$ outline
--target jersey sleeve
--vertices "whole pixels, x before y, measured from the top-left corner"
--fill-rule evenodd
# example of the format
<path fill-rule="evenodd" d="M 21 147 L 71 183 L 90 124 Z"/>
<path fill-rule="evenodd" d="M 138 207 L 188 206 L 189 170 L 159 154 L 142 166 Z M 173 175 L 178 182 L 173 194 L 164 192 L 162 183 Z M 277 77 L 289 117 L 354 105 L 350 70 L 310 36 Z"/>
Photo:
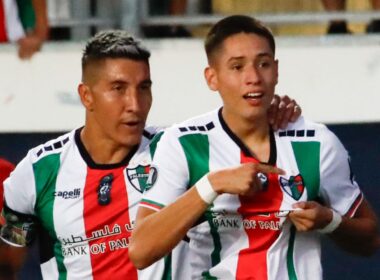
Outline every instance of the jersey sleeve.
<path fill-rule="evenodd" d="M 189 174 L 185 155 L 174 129 L 167 129 L 158 143 L 153 159 L 150 171 L 148 182 L 149 187 L 144 194 L 140 206 L 147 207 L 156 210 L 158 210 L 173 202 L 187 190 Z"/>
<path fill-rule="evenodd" d="M 27 156 L 17 165 L 11 176 L 7 178 L 4 182 L 4 196 L 5 202 L 9 208 L 15 211 L 25 214 L 34 215 L 34 207 L 36 196 L 35 177 L 34 179 L 33 166 L 31 156 L 31 152 L 29 152 Z"/>
<path fill-rule="evenodd" d="M 321 159 L 321 186 L 320 193 L 325 203 L 336 211 L 342 215 L 346 215 L 352 217 L 363 199 L 363 196 L 351 170 L 350 161 L 348 153 L 338 138 L 330 131 L 326 128 L 322 144 Z"/>
<path fill-rule="evenodd" d="M 4 183 L 4 208 L 2 212 L 2 219 L 4 223 L 0 233 L 0 236 L 3 241 L 11 245 L 22 247 L 28 245 L 34 240 L 35 234 L 35 219 L 34 215 L 35 193 L 35 187 L 33 169 L 29 153 L 16 167 L 16 168 Z"/>

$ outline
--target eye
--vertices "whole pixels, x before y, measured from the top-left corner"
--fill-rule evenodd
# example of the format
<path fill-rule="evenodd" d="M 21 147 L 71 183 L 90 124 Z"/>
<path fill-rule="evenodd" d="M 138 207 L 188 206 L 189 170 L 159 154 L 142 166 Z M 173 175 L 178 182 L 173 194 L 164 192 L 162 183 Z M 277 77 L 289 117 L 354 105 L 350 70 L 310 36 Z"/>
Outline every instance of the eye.
<path fill-rule="evenodd" d="M 239 71 L 244 67 L 240 64 L 233 64 L 231 67 L 232 70 L 237 71 Z"/>
<path fill-rule="evenodd" d="M 140 86 L 140 90 L 145 91 L 150 91 L 151 89 L 152 83 L 150 82 L 144 82 L 146 83 L 142 83 Z"/>
<path fill-rule="evenodd" d="M 115 91 L 119 92 L 123 91 L 123 86 L 119 84 L 116 84 L 112 86 L 112 90 Z"/>
<path fill-rule="evenodd" d="M 261 60 L 258 62 L 258 66 L 261 68 L 266 68 L 270 67 L 273 63 L 273 61 L 268 59 L 264 59 L 262 60 Z"/>

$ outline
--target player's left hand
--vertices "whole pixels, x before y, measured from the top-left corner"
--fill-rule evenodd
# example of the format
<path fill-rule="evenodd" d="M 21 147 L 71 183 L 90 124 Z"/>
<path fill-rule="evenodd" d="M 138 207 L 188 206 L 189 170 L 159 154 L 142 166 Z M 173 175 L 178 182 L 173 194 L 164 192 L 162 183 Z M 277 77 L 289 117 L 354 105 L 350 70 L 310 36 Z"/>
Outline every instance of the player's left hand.
<path fill-rule="evenodd" d="M 333 214 L 331 210 L 327 207 L 325 207 L 318 203 L 313 201 L 308 201 L 306 202 L 298 202 L 293 205 L 294 210 L 289 213 L 288 217 L 295 226 L 298 231 L 305 232 L 319 229 L 323 228 L 329 224 L 332 219 Z"/>
<path fill-rule="evenodd" d="M 278 130 L 280 128 L 284 129 L 289 122 L 295 122 L 300 116 L 302 112 L 301 108 L 294 99 L 292 99 L 286 95 L 282 96 L 275 94 L 270 107 L 268 111 L 268 118 L 271 125 L 274 130 Z"/>

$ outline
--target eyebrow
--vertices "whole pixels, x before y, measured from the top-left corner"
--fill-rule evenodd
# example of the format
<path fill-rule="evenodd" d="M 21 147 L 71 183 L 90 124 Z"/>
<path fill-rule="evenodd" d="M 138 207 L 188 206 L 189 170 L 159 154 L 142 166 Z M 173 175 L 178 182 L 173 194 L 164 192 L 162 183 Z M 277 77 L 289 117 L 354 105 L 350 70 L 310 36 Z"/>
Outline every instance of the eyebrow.
<path fill-rule="evenodd" d="M 237 60 L 244 60 L 245 58 L 245 56 L 238 56 L 234 57 L 231 57 L 226 61 L 229 62 Z M 270 57 L 274 58 L 273 54 L 266 52 L 262 52 L 264 53 L 260 53 L 256 56 L 259 57 Z"/>
<path fill-rule="evenodd" d="M 130 83 L 126 80 L 121 79 L 117 79 L 112 81 L 111 80 L 111 84 L 128 84 Z M 142 81 L 141 80 L 140 84 L 152 84 L 152 80 L 150 79 L 146 79 Z"/>

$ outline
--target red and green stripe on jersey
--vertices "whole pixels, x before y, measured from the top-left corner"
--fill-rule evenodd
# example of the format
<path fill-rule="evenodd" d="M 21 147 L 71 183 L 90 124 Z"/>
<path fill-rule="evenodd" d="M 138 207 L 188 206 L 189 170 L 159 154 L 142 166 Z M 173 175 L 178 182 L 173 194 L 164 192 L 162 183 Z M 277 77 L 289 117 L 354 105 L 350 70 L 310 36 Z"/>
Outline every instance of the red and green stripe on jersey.
<path fill-rule="evenodd" d="M 71 266 L 67 263 L 65 258 L 77 254 L 84 254 L 80 257 L 89 257 L 91 279 L 105 279 L 109 277 L 119 278 L 138 279 L 136 270 L 128 258 L 127 250 L 132 229 L 132 225 L 126 205 L 129 205 L 125 175 L 125 166 L 112 169 L 92 169 L 86 166 L 84 186 L 77 186 L 80 190 L 72 192 L 77 195 L 83 192 L 83 199 L 60 199 L 64 202 L 57 201 L 57 195 L 51 195 L 57 192 L 57 175 L 61 168 L 60 153 L 46 156 L 36 162 L 33 166 L 35 176 L 37 196 L 35 211 L 54 241 L 54 253 L 59 279 L 67 279 L 71 272 Z M 85 237 L 81 233 L 71 232 L 63 233 L 61 229 L 57 229 L 57 224 L 67 221 L 62 212 L 62 220 L 58 219 L 61 214 L 54 214 L 57 209 L 57 204 L 67 203 L 67 210 L 77 208 L 79 212 L 72 218 L 72 223 L 82 223 L 85 231 Z M 110 174 L 114 175 L 111 190 L 111 202 L 107 205 L 99 205 L 98 200 L 98 189 L 99 183 L 103 177 Z M 68 238 L 73 242 L 77 240 L 85 241 L 75 246 L 62 248 L 62 239 L 68 245 Z M 85 268 L 82 272 L 84 277 L 89 277 Z M 82 262 L 84 267 L 86 262 Z M 74 204 L 83 204 L 79 206 Z"/>
<path fill-rule="evenodd" d="M 281 233 L 280 219 L 277 215 L 281 208 L 284 194 L 279 183 L 278 175 L 274 174 L 269 174 L 269 185 L 267 190 L 262 192 L 257 193 L 252 197 L 239 196 L 240 206 L 237 211 L 241 216 L 243 221 L 252 221 L 258 226 L 254 227 L 244 228 L 248 241 L 247 247 L 240 250 L 237 262 L 236 271 L 236 279 L 245 279 L 253 276 L 257 279 L 270 279 L 268 273 L 270 264 L 267 263 L 269 251 L 278 238 Z M 192 186 L 204 175 L 210 171 L 210 150 L 209 135 L 205 134 L 188 134 L 180 137 L 179 141 L 186 157 L 189 174 L 189 180 L 188 187 Z M 311 198 L 318 194 L 319 182 L 319 170 L 319 142 L 303 142 L 301 143 L 293 143 L 293 147 L 295 156 L 299 170 L 305 177 L 306 187 Z M 212 210 L 214 205 L 210 205 L 204 216 L 209 225 L 210 233 L 213 243 L 213 248 L 210 254 L 210 262 L 212 268 L 221 262 L 221 254 L 223 245 L 218 227 L 213 220 L 214 216 Z M 294 250 L 295 230 L 291 229 L 289 234 L 287 259 L 283 260 L 287 267 L 288 274 L 288 278 L 293 280 L 297 279 L 294 264 L 294 258 L 293 254 Z M 146 207 L 158 210 L 165 206 L 144 198 L 141 203 Z M 248 156 L 242 151 L 240 151 L 240 163 L 254 162 L 258 162 L 254 157 Z M 203 271 L 202 276 L 206 279 L 218 279 L 208 271 Z M 272 145 L 271 149 L 276 149 L 275 145 Z M 309 159 L 305 162 L 305 156 Z"/>

